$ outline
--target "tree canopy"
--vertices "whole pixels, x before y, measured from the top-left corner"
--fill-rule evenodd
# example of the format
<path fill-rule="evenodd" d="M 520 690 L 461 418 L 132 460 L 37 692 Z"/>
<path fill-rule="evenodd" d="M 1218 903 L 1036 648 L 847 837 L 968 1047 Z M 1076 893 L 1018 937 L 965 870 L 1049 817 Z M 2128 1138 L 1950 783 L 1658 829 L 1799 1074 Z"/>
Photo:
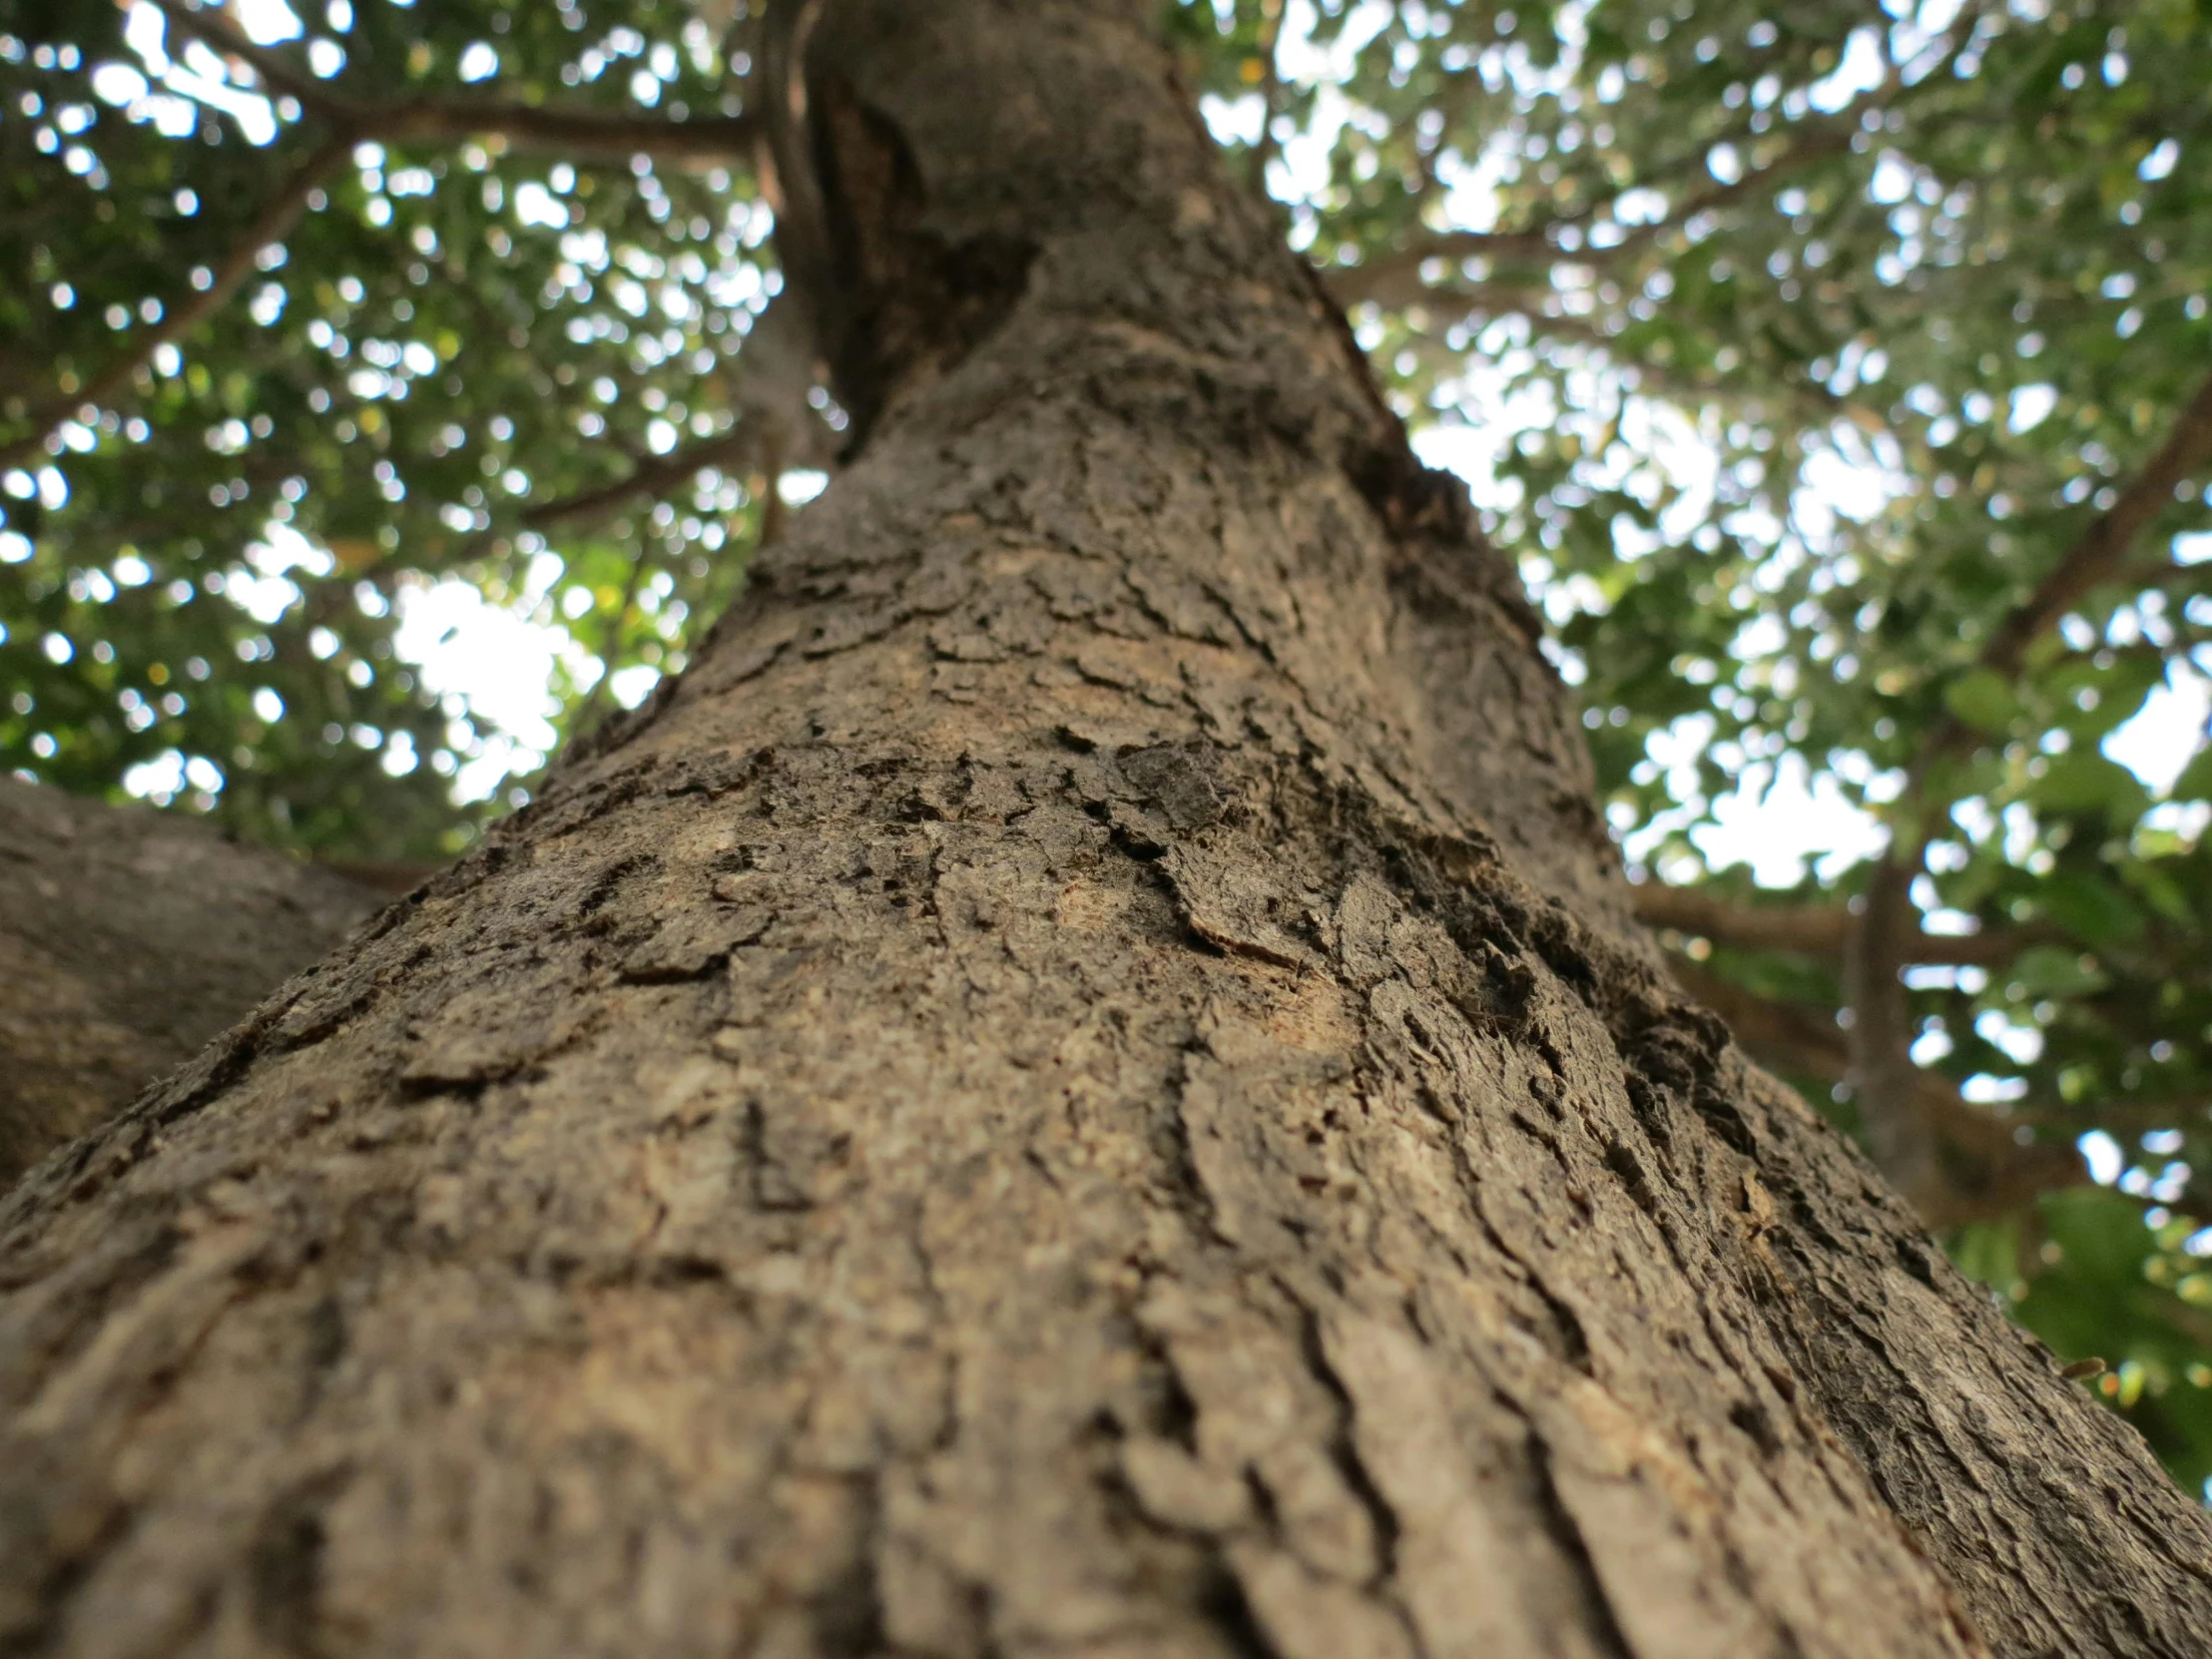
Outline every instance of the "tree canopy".
<path fill-rule="evenodd" d="M 1742 4 L 1740 0 L 1201 0 L 1163 10 L 1206 120 L 1338 296 L 1425 455 L 1466 475 L 1488 535 L 1518 560 L 1583 704 L 1604 809 L 1682 975 L 1765 1058 L 1866 1141 L 1996 1296 L 2065 1355 L 2109 1363 L 2094 1385 L 2192 1482 L 2212 1474 L 2212 756 L 2202 733 L 2212 625 L 2211 10 L 2193 0 Z M 560 740 L 644 699 L 742 585 L 747 556 L 835 456 L 844 419 L 776 264 L 777 199 L 747 89 L 765 69 L 759 19 L 734 0 L 570 0 L 0 4 L 0 765 L 72 793 L 144 797 L 317 858 L 410 864 L 449 856 L 526 792 Z M 436 629 L 472 615 L 535 626 L 551 678 L 504 727 L 438 666 L 485 636 Z M 1805 859 L 1756 843 L 1782 820 L 1744 815 L 1769 792 L 1819 819 Z"/>

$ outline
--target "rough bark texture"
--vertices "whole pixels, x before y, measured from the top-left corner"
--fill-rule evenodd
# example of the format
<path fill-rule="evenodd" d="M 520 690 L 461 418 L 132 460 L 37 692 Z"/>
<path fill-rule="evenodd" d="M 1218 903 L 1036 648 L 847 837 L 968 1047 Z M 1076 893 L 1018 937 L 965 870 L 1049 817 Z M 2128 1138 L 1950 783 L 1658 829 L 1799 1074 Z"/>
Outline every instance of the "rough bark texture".
<path fill-rule="evenodd" d="M 296 860 L 227 840 L 211 827 L 144 809 L 114 809 L 0 777 L 0 1190 L 63 1140 L 84 1133 L 241 1018 L 286 977 L 316 961 L 380 902 L 378 894 Z"/>
<path fill-rule="evenodd" d="M 824 261 L 872 435 L 857 462 L 796 526 L 672 697 L 568 765 L 536 805 L 101 1137 L 31 1178 L 0 1215 L 0 1642 L 27 1654 L 1240 1656 L 2200 1655 L 2212 1630 L 2212 1532 L 2141 1447 L 1954 1274 L 1861 1161 L 1672 989 L 1627 917 L 1574 730 L 1503 569 L 1407 458 L 1329 306 L 1215 165 L 1130 7 L 830 0 L 803 45 L 833 248 Z"/>

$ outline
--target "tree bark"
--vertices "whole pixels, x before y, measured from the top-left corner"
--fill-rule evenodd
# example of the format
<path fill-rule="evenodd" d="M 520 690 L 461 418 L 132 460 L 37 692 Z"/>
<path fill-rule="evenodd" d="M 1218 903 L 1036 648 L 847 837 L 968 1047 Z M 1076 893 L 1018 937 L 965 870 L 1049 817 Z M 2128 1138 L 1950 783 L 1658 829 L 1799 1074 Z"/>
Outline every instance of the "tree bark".
<path fill-rule="evenodd" d="M 0 1190 L 49 1150 L 121 1109 L 137 1091 L 233 1025 L 286 977 L 314 963 L 380 902 L 379 895 L 325 870 L 224 838 L 213 827 L 146 809 L 114 809 L 0 777 Z"/>
<path fill-rule="evenodd" d="M 2141 1447 L 1957 1276 L 1864 1163 L 1675 990 L 1630 917 L 1569 711 L 1505 565 L 1469 531 L 1463 496 L 1413 463 L 1330 303 L 1218 166 L 1134 5 L 828 0 L 789 41 L 805 115 L 779 156 L 820 185 L 816 298 L 864 447 L 778 546 L 672 694 L 569 760 L 536 804 L 96 1139 L 33 1175 L 0 1212 L 0 1643 L 23 1654 L 1252 1656 L 2201 1654 L 2212 1631 L 2212 1530 Z"/>

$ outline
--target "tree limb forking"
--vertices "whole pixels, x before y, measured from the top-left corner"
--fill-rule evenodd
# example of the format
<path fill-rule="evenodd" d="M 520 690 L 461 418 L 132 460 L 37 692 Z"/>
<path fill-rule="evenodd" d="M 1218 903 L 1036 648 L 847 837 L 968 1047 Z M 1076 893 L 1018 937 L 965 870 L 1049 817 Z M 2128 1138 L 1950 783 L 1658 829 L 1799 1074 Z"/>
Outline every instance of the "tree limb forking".
<path fill-rule="evenodd" d="M 343 132 L 325 141 L 292 172 L 266 208 L 213 271 L 210 284 L 165 309 L 162 318 L 137 337 L 133 350 L 123 353 L 74 393 L 53 400 L 28 414 L 29 430 L 0 447 L 0 468 L 16 466 L 39 450 L 72 409 L 105 402 L 120 392 L 163 345 L 175 344 L 228 302 L 255 271 L 261 251 L 282 240 L 304 212 L 315 191 L 346 163 L 355 138 Z"/>
<path fill-rule="evenodd" d="M 1846 956 L 1846 995 L 1854 1014 L 1848 1042 L 1863 1115 L 1880 1164 L 1907 1188 L 1927 1177 L 1931 1145 L 1925 1130 L 1915 1127 L 1915 1078 L 1922 1075 L 1909 1056 L 1914 1030 L 1901 969 L 1911 958 L 1911 940 L 1917 932 L 1910 887 L 1923 869 L 1932 835 L 1927 794 L 1941 761 L 1974 742 L 1973 728 L 1947 713 L 1932 728 L 1910 767 L 1893 824 L 1892 845 L 1872 871 L 1865 910 Z M 2174 485 L 2212 459 L 2212 377 L 2206 379 L 2182 410 L 2165 442 L 2106 511 L 2096 518 L 2028 597 L 2007 615 L 1978 655 L 1976 667 L 2010 678 L 2018 673 L 2031 646 L 2091 590 L 2123 573 L 2132 543 L 2173 499 Z"/>
<path fill-rule="evenodd" d="M 313 111 L 333 132 L 287 180 L 218 268 L 209 286 L 166 310 L 163 319 L 139 336 L 136 349 L 118 358 L 74 393 L 52 399 L 28 413 L 26 431 L 0 445 L 0 468 L 15 467 L 38 452 L 73 409 L 111 400 L 163 344 L 174 344 L 227 303 L 252 273 L 260 250 L 282 240 L 304 211 L 317 188 L 338 173 L 354 146 L 364 141 L 456 140 L 497 133 L 513 143 L 577 154 L 646 154 L 727 158 L 746 156 L 760 131 L 751 116 L 693 118 L 681 121 L 600 111 L 469 100 L 413 99 L 380 105 L 349 102 L 237 31 L 219 16 L 173 0 L 151 0 L 181 31 L 249 65 L 266 86 Z"/>
<path fill-rule="evenodd" d="M 363 103 L 340 97 L 332 87 L 289 62 L 282 54 L 257 45 L 215 12 L 190 6 L 183 0 L 151 0 L 180 31 L 247 65 L 269 89 L 293 100 L 357 142 L 453 141 L 496 134 L 516 146 L 578 154 L 628 155 L 635 154 L 722 159 L 745 158 L 759 133 L 750 115 L 693 117 L 682 120 L 576 107 L 531 105 L 491 100 L 415 97 L 384 103 Z"/>

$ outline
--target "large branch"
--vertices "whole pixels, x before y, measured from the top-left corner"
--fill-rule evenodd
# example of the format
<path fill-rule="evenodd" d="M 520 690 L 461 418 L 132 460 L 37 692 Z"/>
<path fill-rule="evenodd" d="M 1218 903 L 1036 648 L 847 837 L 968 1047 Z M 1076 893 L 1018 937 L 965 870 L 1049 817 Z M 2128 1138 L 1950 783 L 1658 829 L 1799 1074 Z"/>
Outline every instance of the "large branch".
<path fill-rule="evenodd" d="M 381 902 L 378 893 L 278 852 L 232 843 L 206 823 L 145 808 L 118 810 L 0 777 L 0 863 L 7 871 L 7 897 L 0 905 L 0 1190 L 56 1144 L 97 1126 L 156 1076 L 180 1063 L 242 1016 L 284 978 L 313 962 Z"/>
<path fill-rule="evenodd" d="M 282 240 L 300 218 L 315 190 L 344 166 L 353 140 L 342 133 L 326 141 L 292 172 L 258 218 L 243 233 L 213 271 L 213 278 L 206 288 L 189 292 L 166 307 L 161 320 L 133 337 L 133 348 L 121 354 L 73 394 L 51 400 L 31 413 L 29 430 L 0 447 L 0 468 L 15 466 L 44 447 L 49 436 L 74 408 L 104 403 L 120 393 L 163 345 L 180 341 L 223 306 L 254 274 L 261 251 Z"/>
<path fill-rule="evenodd" d="M 1645 881 L 1631 888 L 1635 914 L 1649 926 L 1672 929 L 1733 948 L 1787 951 L 1839 958 L 1846 952 L 1858 919 L 1842 905 L 1784 905 L 1753 907 L 1732 904 L 1698 888 Z M 1907 944 L 1906 961 L 1930 964 L 1995 966 L 2009 962 L 2023 950 L 2061 935 L 2049 925 L 2030 924 L 1955 935 L 1917 930 Z"/>
<path fill-rule="evenodd" d="M 179 30 L 248 67 L 270 91 L 289 97 L 357 142 L 366 139 L 389 143 L 430 140 L 449 142 L 498 134 L 514 146 L 579 154 L 632 154 L 727 159 L 748 155 L 759 128 L 747 115 L 694 117 L 683 120 L 569 106 L 539 106 L 495 100 L 418 97 L 386 102 L 351 101 L 281 53 L 257 45 L 213 10 L 193 7 L 180 0 L 151 0 Z"/>
<path fill-rule="evenodd" d="M 1892 843 L 1871 871 L 1864 912 L 1846 958 L 1846 993 L 1854 1015 L 1848 1042 L 1855 1088 L 1877 1162 L 1909 1193 L 1927 1182 L 1938 1148 L 1917 1097 L 1920 1072 L 1909 1057 L 1914 1031 L 1902 969 L 1910 960 L 1918 929 L 1910 887 L 1923 869 L 1932 834 L 1930 789 L 1943 762 L 1976 741 L 1972 727 L 1947 714 L 1930 731 L 1911 766 L 1892 823 Z M 2017 674 L 2030 647 L 2093 589 L 2121 573 L 2135 541 L 2173 499 L 2174 485 L 2212 460 L 2212 377 L 2206 380 L 2182 411 L 2166 441 L 2106 512 L 2100 514 L 2029 597 L 2008 614 L 1978 655 L 1978 667 L 2010 677 Z"/>

